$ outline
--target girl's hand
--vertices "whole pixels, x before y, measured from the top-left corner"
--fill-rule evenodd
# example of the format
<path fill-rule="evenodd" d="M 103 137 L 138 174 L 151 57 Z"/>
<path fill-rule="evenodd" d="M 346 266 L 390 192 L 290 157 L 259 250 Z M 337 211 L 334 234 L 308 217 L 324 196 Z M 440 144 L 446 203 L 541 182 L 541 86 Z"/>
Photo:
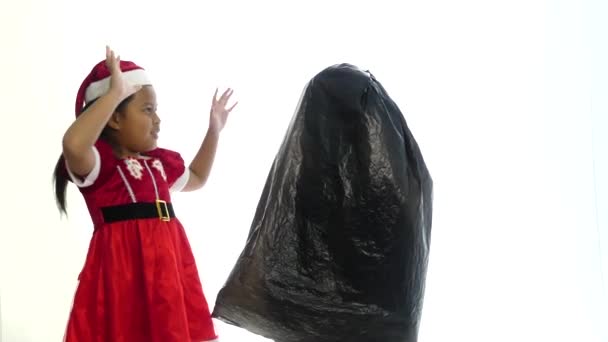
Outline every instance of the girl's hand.
<path fill-rule="evenodd" d="M 233 93 L 232 89 L 228 88 L 222 95 L 218 100 L 217 98 L 218 90 L 217 88 L 213 97 L 210 115 L 209 130 L 216 133 L 220 133 L 224 127 L 226 123 L 228 116 L 238 103 L 239 102 L 235 102 L 230 108 L 226 108 L 228 102 L 230 98 Z"/>
<path fill-rule="evenodd" d="M 110 47 L 106 46 L 106 65 L 109 70 L 111 74 L 110 85 L 110 92 L 118 97 L 119 102 L 123 102 L 122 101 L 138 91 L 143 87 L 140 85 L 131 84 L 124 79 L 123 74 L 120 67 L 120 57 L 115 55 L 114 51 L 110 49 Z"/>

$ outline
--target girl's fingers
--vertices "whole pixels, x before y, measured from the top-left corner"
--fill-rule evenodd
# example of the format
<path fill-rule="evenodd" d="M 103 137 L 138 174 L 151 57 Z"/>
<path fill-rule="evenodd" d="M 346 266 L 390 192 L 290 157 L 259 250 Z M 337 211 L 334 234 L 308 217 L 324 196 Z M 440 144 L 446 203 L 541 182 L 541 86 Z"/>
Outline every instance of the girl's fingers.
<path fill-rule="evenodd" d="M 218 88 L 216 88 L 213 98 L 212 105 L 215 106 L 215 105 L 218 101 L 217 96 L 218 92 Z"/>
<path fill-rule="evenodd" d="M 236 102 L 226 111 L 230 112 L 235 108 L 238 103 L 238 101 Z"/>

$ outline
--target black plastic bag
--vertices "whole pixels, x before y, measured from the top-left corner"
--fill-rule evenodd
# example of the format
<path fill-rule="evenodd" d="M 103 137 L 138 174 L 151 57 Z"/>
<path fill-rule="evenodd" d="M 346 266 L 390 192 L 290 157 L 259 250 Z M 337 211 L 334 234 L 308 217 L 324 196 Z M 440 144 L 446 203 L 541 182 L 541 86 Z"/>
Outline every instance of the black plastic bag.
<path fill-rule="evenodd" d="M 341 64 L 324 69 L 308 83 L 269 174 L 254 217 L 246 245 L 226 283 L 217 297 L 213 317 L 279 342 L 404 342 L 416 341 L 422 308 L 432 220 L 432 181 L 418 146 L 397 106 L 374 76 L 349 64 Z"/>

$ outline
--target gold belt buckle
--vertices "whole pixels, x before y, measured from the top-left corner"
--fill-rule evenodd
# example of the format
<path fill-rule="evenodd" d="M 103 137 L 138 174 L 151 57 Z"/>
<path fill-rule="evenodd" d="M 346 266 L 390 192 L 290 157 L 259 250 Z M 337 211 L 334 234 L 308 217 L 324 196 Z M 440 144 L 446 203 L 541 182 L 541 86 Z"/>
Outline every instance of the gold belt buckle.
<path fill-rule="evenodd" d="M 156 201 L 156 205 L 159 218 L 163 221 L 166 222 L 170 221 L 170 215 L 168 209 L 167 203 L 163 200 L 157 199 Z"/>

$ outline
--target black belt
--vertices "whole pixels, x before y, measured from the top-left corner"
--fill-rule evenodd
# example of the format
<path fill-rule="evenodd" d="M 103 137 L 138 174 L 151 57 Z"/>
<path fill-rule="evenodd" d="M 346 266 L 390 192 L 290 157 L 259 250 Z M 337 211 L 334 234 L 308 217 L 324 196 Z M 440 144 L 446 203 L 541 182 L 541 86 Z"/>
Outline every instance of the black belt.
<path fill-rule="evenodd" d="M 157 218 L 163 221 L 170 221 L 171 218 L 175 218 L 175 215 L 172 204 L 161 200 L 152 203 L 148 202 L 142 202 L 106 207 L 101 208 L 102 213 L 105 223 L 110 223 L 120 221 L 153 218 Z"/>

